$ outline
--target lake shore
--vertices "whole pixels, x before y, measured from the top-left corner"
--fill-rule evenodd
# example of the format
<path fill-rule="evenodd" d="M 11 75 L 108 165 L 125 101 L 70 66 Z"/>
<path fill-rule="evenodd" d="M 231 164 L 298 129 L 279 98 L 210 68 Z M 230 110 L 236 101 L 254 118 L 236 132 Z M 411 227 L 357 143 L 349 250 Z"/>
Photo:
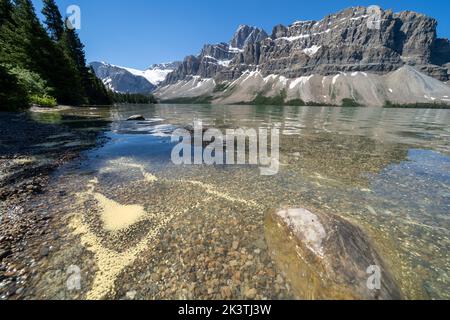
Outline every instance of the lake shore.
<path fill-rule="evenodd" d="M 33 272 L 33 262 L 48 254 L 50 239 L 55 236 L 49 227 L 52 217 L 37 214 L 32 204 L 35 197 L 40 194 L 47 192 L 56 192 L 47 189 L 49 182 L 54 171 L 62 165 L 79 157 L 81 152 L 97 145 L 101 133 L 97 131 L 90 131 L 74 130 L 66 126 L 48 121 L 39 122 L 32 119 L 30 113 L 0 113 L 0 272 L 0 299 L 21 299 L 29 274 Z M 64 193 L 59 194 L 63 197 Z"/>
<path fill-rule="evenodd" d="M 440 280 L 440 274 L 446 274 L 448 186 L 448 113 L 444 110 L 401 110 L 361 108 L 222 106 L 166 105 L 121 105 L 108 109 L 99 107 L 40 109 L 23 114 L 0 114 L 1 132 L 0 138 L 2 211 L 1 240 L 0 299 L 202 299 L 284 299 L 313 298 L 322 293 L 302 292 L 302 285 L 310 281 L 299 276 L 297 241 L 288 246 L 286 228 L 272 229 L 266 214 L 282 208 L 303 208 L 318 216 L 336 217 L 353 225 L 343 224 L 349 236 L 363 234 L 360 248 L 371 247 L 376 251 L 391 274 L 405 299 L 442 298 L 447 296 L 446 284 Z M 269 179 L 260 176 L 258 168 L 250 166 L 177 166 L 170 162 L 172 129 L 192 124 L 193 119 L 202 119 L 207 126 L 267 128 L 276 123 L 282 130 L 279 174 Z M 67 284 L 68 274 L 76 266 L 82 281 L 80 290 L 69 290 Z M 371 260 L 356 268 L 365 282 L 366 270 Z M 129 117 L 138 114 L 148 120 L 126 121 Z M 424 123 L 435 125 L 424 134 Z M 332 270 L 351 270 L 343 265 Z M 365 256 L 353 251 L 355 257 Z"/>

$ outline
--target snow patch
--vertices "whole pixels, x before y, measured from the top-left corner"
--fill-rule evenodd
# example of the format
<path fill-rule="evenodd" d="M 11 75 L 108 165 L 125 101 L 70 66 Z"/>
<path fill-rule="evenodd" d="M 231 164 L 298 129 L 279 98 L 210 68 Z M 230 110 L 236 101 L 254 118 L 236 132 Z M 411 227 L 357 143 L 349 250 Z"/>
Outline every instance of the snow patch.
<path fill-rule="evenodd" d="M 310 37 L 312 35 L 306 34 L 302 34 L 302 35 L 287 37 L 282 37 L 278 39 L 281 39 L 286 40 L 290 42 L 291 42 L 301 39 Z"/>
<path fill-rule="evenodd" d="M 240 53 L 245 51 L 243 49 L 235 48 L 236 47 L 229 46 L 229 51 L 235 53 Z"/>
<path fill-rule="evenodd" d="M 306 55 L 310 56 L 310 57 L 314 55 L 320 50 L 322 46 L 312 45 L 314 46 L 308 47 L 310 48 L 303 49 L 303 51 Z"/>
<path fill-rule="evenodd" d="M 144 70 L 144 71 L 132 68 L 116 66 L 116 67 L 124 69 L 134 75 L 143 77 L 144 78 L 152 84 L 154 85 L 158 85 L 166 79 L 168 75 L 169 74 L 175 70 L 171 69 L 156 69 L 158 68 Z"/>
<path fill-rule="evenodd" d="M 203 57 L 214 61 L 215 64 L 218 64 L 222 66 L 228 67 L 232 61 L 233 60 L 219 60 L 211 56 L 207 55 L 206 55 Z"/>
<path fill-rule="evenodd" d="M 305 24 L 311 24 L 315 22 L 315 21 L 310 20 L 302 21 L 298 20 L 300 21 L 296 21 L 292 24 L 294 25 Z"/>

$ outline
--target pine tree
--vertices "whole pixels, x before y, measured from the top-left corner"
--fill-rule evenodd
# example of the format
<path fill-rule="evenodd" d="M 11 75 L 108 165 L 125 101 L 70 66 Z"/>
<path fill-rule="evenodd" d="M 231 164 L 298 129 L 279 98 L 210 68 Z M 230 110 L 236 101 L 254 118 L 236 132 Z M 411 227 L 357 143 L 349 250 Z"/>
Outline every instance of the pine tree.
<path fill-rule="evenodd" d="M 66 25 L 63 40 L 65 48 L 75 64 L 80 73 L 84 72 L 86 68 L 86 60 L 84 50 L 84 46 L 75 30 L 67 27 L 70 23 L 69 20 L 66 20 Z"/>
<path fill-rule="evenodd" d="M 45 25 L 47 26 L 47 30 L 50 35 L 51 39 L 56 42 L 60 41 L 62 39 L 64 32 L 63 18 L 54 0 L 43 0 L 44 6 L 42 10 L 42 14 L 44 15 L 45 19 Z"/>
<path fill-rule="evenodd" d="M 48 83 L 54 89 L 54 93 L 59 103 L 76 105 L 84 102 L 83 99 L 84 93 L 82 89 L 81 80 L 75 67 L 69 58 L 58 45 L 51 40 L 35 14 L 34 8 L 30 0 L 16 0 L 16 4 L 13 11 L 13 26 L 16 30 L 9 30 L 17 35 L 12 37 L 12 42 L 9 43 L 13 49 L 8 53 L 11 58 L 9 63 L 17 64 L 41 75 Z M 15 50 L 19 54 L 14 54 Z"/>
<path fill-rule="evenodd" d="M 12 98 L 22 96 L 27 99 L 27 90 L 20 90 L 22 80 L 19 75 L 33 74 L 39 77 L 49 87 L 43 92 L 49 92 L 61 104 L 77 105 L 90 103 L 101 104 L 111 104 L 110 98 L 103 84 L 86 65 L 84 47 L 75 31 L 66 28 L 54 0 L 44 0 L 45 5 L 43 11 L 47 27 L 47 31 L 37 17 L 31 0 L 0 0 L 0 72 L 1 78 L 0 92 L 2 104 L 7 101 L 15 105 L 20 105 L 21 101 L 14 103 Z"/>
<path fill-rule="evenodd" d="M 99 105 L 104 104 L 111 104 L 111 100 L 104 85 L 96 76 L 92 69 L 87 66 L 85 57 L 84 46 L 79 37 L 75 29 L 66 27 L 71 23 L 66 19 L 66 26 L 63 38 L 63 45 L 65 49 L 71 57 L 81 77 L 86 94 L 90 104 L 95 104 Z"/>
<path fill-rule="evenodd" d="M 9 18 L 10 20 L 12 9 L 12 5 L 10 1 L 11 0 L 0 0 L 0 28 Z"/>

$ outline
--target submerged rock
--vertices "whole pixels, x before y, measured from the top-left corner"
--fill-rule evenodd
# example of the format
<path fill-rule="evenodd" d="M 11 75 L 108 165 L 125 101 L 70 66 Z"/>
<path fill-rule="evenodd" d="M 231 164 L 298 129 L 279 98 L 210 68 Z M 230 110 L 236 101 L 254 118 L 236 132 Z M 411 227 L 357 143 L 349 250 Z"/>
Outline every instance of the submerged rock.
<path fill-rule="evenodd" d="M 146 120 L 144 116 L 140 115 L 135 115 L 130 117 L 126 120 L 129 121 L 144 121 Z"/>
<path fill-rule="evenodd" d="M 294 289 L 300 298 L 309 299 L 360 299 L 364 300 L 383 299 L 402 299 L 401 292 L 381 257 L 376 251 L 367 235 L 358 227 L 347 221 L 337 216 L 311 212 L 305 209 L 284 209 L 268 213 L 266 224 L 266 236 L 273 258 L 289 279 Z"/>

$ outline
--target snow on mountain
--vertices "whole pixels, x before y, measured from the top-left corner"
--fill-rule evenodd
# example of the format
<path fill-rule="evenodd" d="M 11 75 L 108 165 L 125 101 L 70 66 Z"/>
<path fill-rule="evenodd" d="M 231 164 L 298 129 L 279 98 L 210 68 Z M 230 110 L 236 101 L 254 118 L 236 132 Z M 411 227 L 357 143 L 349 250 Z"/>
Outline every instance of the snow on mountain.
<path fill-rule="evenodd" d="M 174 69 L 168 68 L 162 68 L 160 67 L 164 65 L 155 65 L 157 66 L 153 66 L 148 69 L 144 70 L 139 70 L 131 68 L 125 67 L 118 67 L 126 70 L 134 75 L 143 77 L 152 84 L 156 86 L 157 86 L 166 79 L 167 75 L 172 72 L 174 71 Z"/>
<path fill-rule="evenodd" d="M 152 65 L 151 67 L 145 70 L 140 70 L 132 68 L 114 65 L 106 62 L 92 62 L 91 64 L 96 74 L 105 84 L 108 88 L 114 91 L 126 93 L 140 93 L 147 94 L 153 92 L 159 84 L 165 80 L 169 74 L 179 66 L 178 62 Z"/>

